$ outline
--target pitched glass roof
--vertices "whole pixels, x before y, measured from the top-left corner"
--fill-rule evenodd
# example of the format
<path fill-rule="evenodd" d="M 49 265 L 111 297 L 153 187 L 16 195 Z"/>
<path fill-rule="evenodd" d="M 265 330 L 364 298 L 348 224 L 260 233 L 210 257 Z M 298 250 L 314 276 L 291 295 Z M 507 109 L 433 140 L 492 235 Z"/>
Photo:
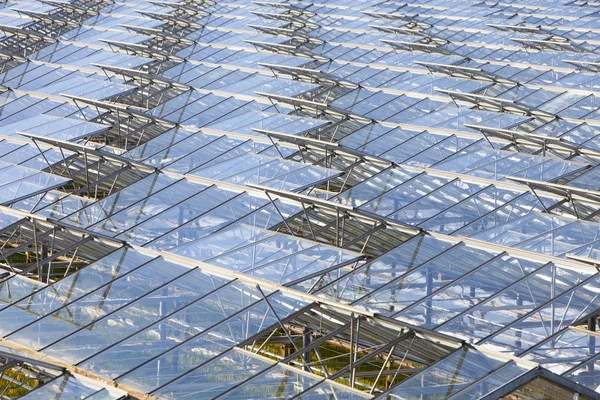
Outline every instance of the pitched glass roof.
<path fill-rule="evenodd" d="M 316 4 L 302 0 L 203 2 L 188 1 L 12 0 L 0 5 L 0 246 L 0 391 L 17 388 L 23 398 L 304 399 L 498 398 L 530 390 L 532 398 L 546 390 L 586 399 L 599 397 L 598 346 L 600 236 L 599 129 L 600 15 L 594 3 L 560 0 L 549 2 L 518 0 L 503 3 L 427 0 L 410 3 L 328 0 Z"/>

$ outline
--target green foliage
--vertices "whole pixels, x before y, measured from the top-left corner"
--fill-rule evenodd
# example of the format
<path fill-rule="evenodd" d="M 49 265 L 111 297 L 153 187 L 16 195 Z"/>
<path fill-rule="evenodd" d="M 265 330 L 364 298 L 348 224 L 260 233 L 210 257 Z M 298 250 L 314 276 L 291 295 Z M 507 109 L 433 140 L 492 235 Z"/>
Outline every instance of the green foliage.
<path fill-rule="evenodd" d="M 326 342 L 319 347 L 319 353 L 325 367 L 330 374 L 335 373 L 349 364 L 350 356 L 349 349 L 343 345 L 332 342 Z M 357 377 L 356 381 L 372 387 L 375 382 L 375 377 L 382 367 L 384 360 L 375 358 L 369 362 L 362 364 L 357 368 L 357 372 L 373 372 L 372 376 L 368 377 Z M 377 388 L 383 390 L 397 384 L 411 376 L 398 372 L 394 379 L 393 375 L 388 378 L 382 376 L 377 383 Z M 277 344 L 268 344 L 263 347 L 263 355 L 277 360 L 279 359 L 268 354 L 272 354 L 284 357 L 284 346 Z M 311 365 L 320 368 L 319 360 L 315 353 L 311 351 Z M 349 386 L 350 382 L 345 379 L 336 379 L 336 382 Z M 394 363 L 387 368 L 395 372 L 398 368 L 398 363 Z M 317 375 L 324 376 L 320 371 L 313 369 L 313 373 Z M 294 361 L 301 363 L 302 359 L 298 358 Z M 295 344 L 300 348 L 301 344 L 299 341 Z M 361 385 L 356 385 L 357 389 Z M 405 363 L 410 367 L 409 363 Z M 366 352 L 362 355 L 368 354 Z"/>
<path fill-rule="evenodd" d="M 31 388 L 37 387 L 40 383 L 38 380 L 25 373 L 14 368 L 6 371 L 0 381 L 0 393 L 9 398 L 17 398 L 27 394 L 30 390 L 27 386 Z"/>

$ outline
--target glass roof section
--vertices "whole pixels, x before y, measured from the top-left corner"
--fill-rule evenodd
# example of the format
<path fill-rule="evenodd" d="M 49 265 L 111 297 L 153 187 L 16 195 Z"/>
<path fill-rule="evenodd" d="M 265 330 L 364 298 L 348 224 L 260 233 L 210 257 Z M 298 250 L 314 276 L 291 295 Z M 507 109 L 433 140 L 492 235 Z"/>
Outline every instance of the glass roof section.
<path fill-rule="evenodd" d="M 24 399 L 49 398 L 55 398 L 59 399 L 66 398 L 79 398 L 109 400 L 116 400 L 126 396 L 126 392 L 118 389 L 106 386 L 80 375 L 64 374 L 46 384 L 22 397 Z"/>
<path fill-rule="evenodd" d="M 256 93 L 262 92 L 287 96 L 298 96 L 316 89 L 320 86 L 317 85 L 274 78 L 257 73 L 253 73 L 236 70 L 225 69 L 221 67 L 210 68 L 203 65 L 186 64 L 184 63 L 175 67 L 171 70 L 165 72 L 163 76 L 191 87 L 197 89 L 211 90 L 217 92 L 222 92 L 233 93 L 239 95 L 255 96 Z"/>
<path fill-rule="evenodd" d="M 595 333 L 585 330 L 573 328 L 569 328 L 552 337 L 551 339 L 543 342 L 526 353 L 523 358 L 536 362 L 555 373 L 562 374 L 577 366 L 584 360 L 597 353 L 596 348 L 596 342 L 597 336 Z"/>
<path fill-rule="evenodd" d="M 307 187 L 314 186 L 316 182 L 326 181 L 341 174 L 341 171 L 311 166 L 306 166 L 301 163 L 286 161 L 277 158 L 250 153 L 235 158 L 192 171 L 190 174 L 220 181 L 238 184 L 253 184 L 271 187 L 275 189 L 293 191 L 300 191 Z"/>
<path fill-rule="evenodd" d="M 501 383 L 504 379 L 509 380 L 527 372 L 528 368 L 520 367 L 513 362 L 507 363 L 503 360 L 499 360 L 472 349 L 464 348 L 453 354 L 431 368 L 415 376 L 399 385 L 383 398 L 390 399 L 405 399 L 425 394 L 443 396 L 449 398 L 454 395 L 477 396 L 487 385 L 479 380 L 484 377 L 491 382 L 499 378 L 494 375 L 502 374 Z"/>
<path fill-rule="evenodd" d="M 240 100 L 235 99 L 231 97 L 224 97 L 211 94 L 205 94 L 194 91 L 188 91 L 152 110 L 150 115 L 181 125 L 195 127 L 200 127 L 216 121 L 225 117 L 225 116 L 232 117 L 251 110 L 261 111 L 261 107 L 257 103 Z"/>
<path fill-rule="evenodd" d="M 278 320 L 303 307 L 307 303 L 239 282 L 208 275 L 197 268 L 187 268 L 131 250 L 121 249 L 56 285 L 48 286 L 6 309 L 6 321 L 12 321 L 10 326 L 4 325 L 4 335 L 11 329 L 14 343 L 27 343 L 37 349 L 70 363 L 93 364 L 93 370 L 101 375 L 115 377 L 117 373 L 123 377 L 119 379 L 146 390 L 164 386 L 163 382 L 175 381 L 163 389 L 166 393 L 197 396 L 199 379 L 204 379 L 203 389 L 216 394 L 224 392 L 236 382 L 242 382 L 270 366 L 274 367 L 263 376 L 259 375 L 254 379 L 284 379 L 291 374 L 306 382 L 304 386 L 291 385 L 289 391 L 304 391 L 320 383 L 321 378 L 279 365 L 274 361 L 233 347 L 265 326 L 276 325 Z M 187 360 L 187 367 L 179 363 L 178 372 L 162 376 L 160 381 L 149 382 L 143 379 L 145 373 L 168 360 L 173 360 L 172 351 L 176 351 L 178 360 Z M 99 389 L 94 390 L 75 381 L 60 388 L 67 393 L 95 394 Z M 230 380 L 215 379 L 214 367 L 231 368 L 235 365 L 241 368 L 238 374 L 232 372 Z M 157 341 L 151 353 L 135 351 L 141 341 Z M 193 356 L 193 364 L 205 360 L 206 367 L 195 367 L 192 371 L 189 356 Z M 177 340 L 170 334 L 164 335 L 165 329 L 177 331 Z M 256 365 L 255 369 L 234 360 L 245 360 Z M 104 362 L 112 364 L 110 371 L 102 371 Z M 58 389 L 51 385 L 44 389 L 53 393 Z M 138 352 L 136 357 L 127 356 L 131 350 Z M 181 331 L 183 321 L 190 322 L 185 329 Z M 211 370 L 213 379 L 202 373 Z M 178 375 L 185 375 L 184 382 L 177 379 Z M 153 332 L 164 332 L 155 337 Z"/>
<path fill-rule="evenodd" d="M 45 114 L 34 116 L 14 123 L 2 126 L 4 136 L 15 136 L 22 133 L 32 135 L 47 137 L 58 140 L 69 141 L 75 141 L 96 136 L 111 128 L 106 125 L 98 124 L 79 119 L 63 118 Z"/>
<path fill-rule="evenodd" d="M 478 229 L 489 224 L 490 213 L 495 213 L 495 223 L 501 221 L 503 216 L 510 219 L 525 215 L 532 211 L 545 209 L 541 199 L 530 193 L 523 191 L 515 191 L 500 189 L 492 185 L 468 183 L 457 178 L 453 179 L 435 175 L 434 170 L 430 173 L 417 173 L 395 168 L 383 172 L 364 182 L 337 197 L 337 201 L 355 206 L 361 211 L 382 216 L 389 219 L 422 227 L 435 232 L 453 233 L 463 228 L 471 230 Z M 553 201 L 550 199 L 543 199 L 544 203 Z"/>
<path fill-rule="evenodd" d="M 16 201 L 66 185 L 70 181 L 68 179 L 34 169 L 5 162 L 0 161 L 0 169 L 2 176 L 0 180 L 0 188 L 2 189 L 0 197 L 0 204 L 6 205 Z"/>
<path fill-rule="evenodd" d="M 577 0 L 487 2 L 424 0 L 411 4 L 333 0 L 194 2 L 186 0 L 113 2 L 12 0 L 0 5 L 0 202 L 0 338 L 0 390 L 17 387 L 22 398 L 163 399 L 331 399 L 486 398 L 517 397 L 526 390 L 597 398 L 600 386 L 597 332 L 599 328 L 600 186 L 596 180 L 600 163 L 599 15 L 596 4 Z"/>

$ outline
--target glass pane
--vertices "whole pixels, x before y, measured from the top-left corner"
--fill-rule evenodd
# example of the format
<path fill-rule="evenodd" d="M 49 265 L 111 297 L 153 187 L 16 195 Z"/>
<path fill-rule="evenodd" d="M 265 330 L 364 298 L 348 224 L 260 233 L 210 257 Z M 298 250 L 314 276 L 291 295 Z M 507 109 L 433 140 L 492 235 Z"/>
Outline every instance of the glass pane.
<path fill-rule="evenodd" d="M 306 390 L 320 382 L 321 378 L 310 374 L 304 373 L 300 370 L 279 364 L 247 381 L 240 386 L 224 395 L 222 399 L 239 400 L 252 398 L 257 399 L 290 398 Z"/>
<path fill-rule="evenodd" d="M 242 350 L 234 348 L 210 362 L 195 369 L 189 374 L 176 380 L 168 385 L 160 389 L 156 394 L 167 399 L 187 399 L 212 398 L 231 388 L 235 385 L 253 376 L 263 370 L 272 366 L 275 362 Z"/>
<path fill-rule="evenodd" d="M 3 322 L 0 326 L 1 333 L 5 335 L 28 324 L 85 295 L 121 276 L 125 275 L 152 259 L 135 251 L 123 248 L 75 273 L 66 278 L 55 283 L 1 311 L 0 316 Z"/>
<path fill-rule="evenodd" d="M 156 323 L 151 326 L 86 360 L 79 364 L 83 368 L 113 379 L 121 375 L 156 356 L 201 333 L 206 329 L 217 325 L 223 320 L 237 313 L 244 308 L 262 300 L 262 294 L 253 286 L 234 281 L 215 292 L 183 308 L 166 319 Z"/>
<path fill-rule="evenodd" d="M 569 328 L 564 331 L 559 333 L 527 352 L 522 358 L 538 363 L 543 367 L 557 374 L 561 374 L 580 364 L 581 361 L 600 352 L 600 337 L 597 333 L 575 328 Z"/>
<path fill-rule="evenodd" d="M 30 325 L 10 335 L 11 340 L 31 348 L 40 349 L 93 322 L 146 294 L 153 289 L 161 286 L 180 275 L 188 270 L 186 267 L 166 262 L 160 259 L 156 259 L 113 281 L 107 287 L 102 287 L 79 299 L 49 314 Z"/>
<path fill-rule="evenodd" d="M 588 278 L 592 274 L 558 268 L 551 264 L 533 273 L 525 279 L 516 282 L 508 288 L 451 319 L 435 330 L 462 337 L 482 339 L 530 312 L 540 305 L 549 301 L 553 295 L 557 296 Z"/>
<path fill-rule="evenodd" d="M 597 391 L 600 389 L 600 356 L 598 356 L 583 364 L 578 368 L 571 372 L 564 375 L 564 377 L 590 389 Z"/>
<path fill-rule="evenodd" d="M 520 366 L 512 360 L 505 365 L 496 370 L 489 375 L 465 389 L 457 393 L 458 398 L 465 399 L 477 399 L 494 392 L 493 391 L 506 385 L 518 377 L 531 370 L 531 367 Z"/>
<path fill-rule="evenodd" d="M 471 273 L 450 283 L 437 293 L 399 313 L 396 317 L 416 325 L 420 325 L 430 329 L 446 321 L 455 315 L 475 305 L 539 268 L 543 264 L 507 256 L 503 256 L 485 264 Z"/>
<path fill-rule="evenodd" d="M 448 398 L 460 390 L 502 365 L 504 361 L 493 358 L 468 347 L 464 346 L 441 361 L 396 386 L 386 398 L 390 400 L 401 399 L 418 399 L 425 393 L 432 397 Z"/>
<path fill-rule="evenodd" d="M 20 398 L 29 400 L 42 399 L 69 400 L 72 399 L 86 399 L 98 392 L 102 390 L 102 387 L 88 379 L 82 378 L 77 378 L 68 374 L 64 374 L 55 380 L 51 381 L 37 389 Z"/>
<path fill-rule="evenodd" d="M 81 330 L 44 350 L 44 353 L 53 356 L 69 363 L 74 364 L 131 335 L 151 325 L 157 321 L 166 318 L 171 314 L 197 300 L 225 283 L 224 279 L 204 274 L 200 270 L 195 269 L 157 290 L 110 315 L 97 321 L 86 329 Z"/>
<path fill-rule="evenodd" d="M 396 313 L 423 297 L 432 293 L 450 281 L 456 279 L 480 265 L 492 259 L 495 254 L 469 247 L 460 243 L 405 275 L 357 302 L 356 305 L 383 313 L 387 315 Z"/>
<path fill-rule="evenodd" d="M 316 386 L 309 390 L 299 398 L 303 400 L 313 400 L 330 399 L 332 398 L 340 400 L 360 400 L 368 398 L 366 394 L 340 385 L 335 385 L 329 382 L 325 382 Z"/>
<path fill-rule="evenodd" d="M 483 341 L 485 343 L 503 348 L 510 352 L 520 353 L 580 319 L 596 311 L 600 306 L 600 297 L 597 290 L 597 286 L 600 281 L 600 276 L 596 275 L 578 286 L 557 297 L 548 304 L 541 306 L 531 314 L 516 321 L 506 329 Z"/>
<path fill-rule="evenodd" d="M 278 320 L 273 311 L 274 309 L 280 319 L 284 318 L 304 305 L 304 303 L 275 294 L 269 298 L 270 308 L 265 300 L 230 318 L 155 359 L 118 379 L 119 381 L 146 391 L 153 389 L 158 385 L 164 384 L 204 362 L 249 338 L 263 330 L 278 324 Z M 148 382 L 148 376 L 157 377 Z"/>
<path fill-rule="evenodd" d="M 344 302 L 351 302 L 363 297 L 372 291 L 388 283 L 392 280 L 415 268 L 428 260 L 433 258 L 452 246 L 451 242 L 445 242 L 426 235 L 418 235 L 375 260 L 358 268 L 344 277 L 319 291 L 322 295 L 327 295 Z"/>

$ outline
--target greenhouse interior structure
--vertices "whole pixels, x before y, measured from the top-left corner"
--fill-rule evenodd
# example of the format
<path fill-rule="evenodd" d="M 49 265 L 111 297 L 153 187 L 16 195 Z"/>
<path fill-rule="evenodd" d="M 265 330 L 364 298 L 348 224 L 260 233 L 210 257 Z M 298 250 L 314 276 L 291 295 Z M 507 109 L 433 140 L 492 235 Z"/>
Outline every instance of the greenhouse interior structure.
<path fill-rule="evenodd" d="M 289 399 L 314 400 L 600 399 L 600 195 L 600 96 L 600 4 L 597 0 L 359 0 L 7 0 L 0 3 L 0 399 L 106 400 Z"/>

